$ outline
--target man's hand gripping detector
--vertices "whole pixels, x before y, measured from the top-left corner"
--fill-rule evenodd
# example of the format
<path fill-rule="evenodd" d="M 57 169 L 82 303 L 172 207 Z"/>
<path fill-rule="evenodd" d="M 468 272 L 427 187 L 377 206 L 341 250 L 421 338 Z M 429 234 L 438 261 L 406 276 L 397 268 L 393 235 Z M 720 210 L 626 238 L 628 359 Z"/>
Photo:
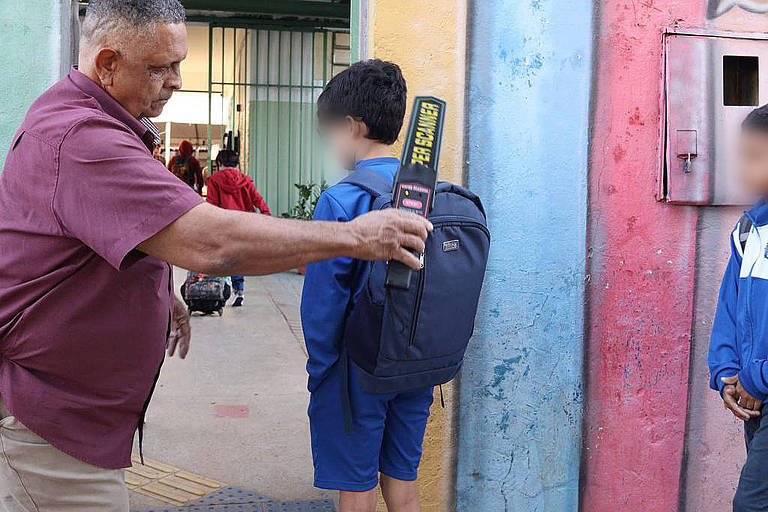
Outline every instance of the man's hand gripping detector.
<path fill-rule="evenodd" d="M 393 207 L 427 217 L 432 209 L 437 181 L 437 171 L 446 105 L 445 101 L 432 97 L 416 97 L 414 103 L 411 119 L 400 167 L 395 178 L 393 193 Z M 408 266 L 394 260 L 389 262 L 386 283 L 390 287 L 407 290 L 410 286 L 412 271 Z M 422 254 L 413 253 L 422 260 L 422 269 L 424 260 Z"/>

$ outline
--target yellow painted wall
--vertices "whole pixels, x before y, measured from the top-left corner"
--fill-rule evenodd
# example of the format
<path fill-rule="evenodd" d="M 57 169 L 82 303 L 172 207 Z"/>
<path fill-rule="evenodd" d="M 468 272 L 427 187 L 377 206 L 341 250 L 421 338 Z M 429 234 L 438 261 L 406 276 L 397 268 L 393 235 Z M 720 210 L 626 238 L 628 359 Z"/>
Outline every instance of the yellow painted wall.
<path fill-rule="evenodd" d="M 448 106 L 439 172 L 441 179 L 458 183 L 463 182 L 464 154 L 464 106 L 465 98 L 466 0 L 442 0 L 434 2 L 419 0 L 370 0 L 368 6 L 368 56 L 396 62 L 402 69 L 408 85 L 409 102 L 416 95 L 432 95 L 447 100 Z M 424 452 L 419 478 L 423 510 L 427 512 L 444 512 L 454 510 L 456 427 L 454 423 L 454 416 L 458 401 L 453 384 L 443 387 L 447 408 L 441 409 L 438 389 L 425 437 Z M 380 502 L 380 510 L 386 510 Z"/>
<path fill-rule="evenodd" d="M 400 65 L 407 81 L 409 100 L 418 95 L 431 95 L 439 97 L 449 102 L 439 171 L 441 179 L 461 183 L 463 174 L 464 101 L 465 97 L 466 0 L 443 0 L 431 2 L 420 0 L 369 0 L 369 56 L 392 61 Z"/>

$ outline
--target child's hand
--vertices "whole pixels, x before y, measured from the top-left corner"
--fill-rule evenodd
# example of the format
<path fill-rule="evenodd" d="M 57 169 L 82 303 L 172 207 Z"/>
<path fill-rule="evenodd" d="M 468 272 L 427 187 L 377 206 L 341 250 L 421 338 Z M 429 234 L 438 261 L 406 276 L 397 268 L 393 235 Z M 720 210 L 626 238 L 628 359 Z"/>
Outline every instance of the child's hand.
<path fill-rule="evenodd" d="M 760 416 L 760 409 L 762 405 L 762 401 L 754 398 L 744 389 L 737 376 L 720 378 L 726 385 L 723 389 L 722 396 L 725 408 L 730 410 L 739 419 L 746 421 L 754 417 Z"/>

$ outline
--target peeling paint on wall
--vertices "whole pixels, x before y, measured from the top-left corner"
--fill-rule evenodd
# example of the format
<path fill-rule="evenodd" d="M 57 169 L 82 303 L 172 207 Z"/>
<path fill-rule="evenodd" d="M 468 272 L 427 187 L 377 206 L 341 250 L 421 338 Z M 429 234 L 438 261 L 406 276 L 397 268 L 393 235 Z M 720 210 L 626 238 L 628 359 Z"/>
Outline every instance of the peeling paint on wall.
<path fill-rule="evenodd" d="M 583 511 L 600 512 L 654 510 L 677 511 L 686 415 L 694 278 L 697 211 L 695 207 L 672 206 L 656 201 L 654 195 L 662 159 L 662 30 L 673 26 L 700 27 L 705 23 L 707 4 L 702 1 L 644 0 L 613 0 L 600 3 L 593 124 L 590 164 L 589 309 L 587 363 L 587 398 L 583 471 Z"/>
<path fill-rule="evenodd" d="M 469 185 L 486 202 L 493 239 L 488 271 L 474 338 L 462 371 L 457 486 L 457 511 L 572 511 L 577 510 L 582 399 L 582 314 L 585 255 L 587 130 L 591 65 L 591 1 L 557 2 L 553 0 L 486 0 L 472 2 L 470 19 L 468 139 Z"/>

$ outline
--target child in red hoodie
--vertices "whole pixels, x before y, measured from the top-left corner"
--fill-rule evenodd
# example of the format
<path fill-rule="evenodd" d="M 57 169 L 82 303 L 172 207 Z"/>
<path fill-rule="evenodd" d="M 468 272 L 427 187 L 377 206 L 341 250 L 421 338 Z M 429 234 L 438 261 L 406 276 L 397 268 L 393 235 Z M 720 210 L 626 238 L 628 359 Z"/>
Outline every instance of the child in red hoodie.
<path fill-rule="evenodd" d="M 262 214 L 272 215 L 264 199 L 259 193 L 251 179 L 236 168 L 239 163 L 239 158 L 236 153 L 226 150 L 221 150 L 216 160 L 220 169 L 207 179 L 207 202 L 221 208 L 249 212 L 258 212 Z M 244 278 L 240 276 L 232 276 L 232 282 L 234 297 L 233 307 L 242 306 L 244 299 Z"/>

